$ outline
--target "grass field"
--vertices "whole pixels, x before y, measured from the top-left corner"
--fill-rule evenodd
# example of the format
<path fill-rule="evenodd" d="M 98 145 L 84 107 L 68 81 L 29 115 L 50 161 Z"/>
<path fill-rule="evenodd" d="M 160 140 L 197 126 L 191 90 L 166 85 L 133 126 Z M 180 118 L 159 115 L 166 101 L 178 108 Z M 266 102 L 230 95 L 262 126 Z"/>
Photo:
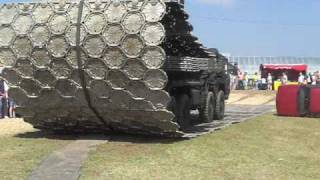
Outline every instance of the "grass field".
<path fill-rule="evenodd" d="M 115 138 L 112 142 L 99 146 L 97 151 L 91 153 L 88 160 L 82 168 L 81 179 L 85 180 L 98 179 L 280 179 L 320 179 L 320 119 L 290 118 L 278 117 L 268 114 L 257 118 L 225 129 L 216 133 L 185 141 L 155 140 L 151 138 L 135 138 L 121 137 Z"/>
<path fill-rule="evenodd" d="M 68 140 L 61 140 L 52 138 L 48 139 L 43 134 L 35 132 L 30 125 L 23 124 L 22 120 L 1 120 L 0 129 L 0 179 L 7 180 L 20 180 L 25 179 L 40 162 L 49 154 L 53 151 L 62 147 L 68 143 Z M 22 134 L 14 134 L 19 131 L 18 128 Z"/>

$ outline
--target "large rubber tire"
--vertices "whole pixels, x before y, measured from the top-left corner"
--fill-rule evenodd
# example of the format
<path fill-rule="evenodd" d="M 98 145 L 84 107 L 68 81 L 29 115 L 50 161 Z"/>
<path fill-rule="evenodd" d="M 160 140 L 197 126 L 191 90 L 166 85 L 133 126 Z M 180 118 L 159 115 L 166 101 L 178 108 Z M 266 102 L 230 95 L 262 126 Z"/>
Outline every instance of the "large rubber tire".
<path fill-rule="evenodd" d="M 186 94 L 181 94 L 176 97 L 176 109 L 175 107 L 176 113 L 176 118 L 182 130 L 188 128 L 186 127 L 190 126 L 190 122 L 191 118 L 190 113 L 190 106 L 191 108 L 190 100 L 189 96 Z"/>
<path fill-rule="evenodd" d="M 217 120 L 222 120 L 224 119 L 225 107 L 225 96 L 223 91 L 219 91 L 216 96 L 215 110 L 214 119 Z"/>
<path fill-rule="evenodd" d="M 214 94 L 211 92 L 209 92 L 206 97 L 200 110 L 200 120 L 205 123 L 209 123 L 213 121 L 214 120 L 215 108 L 215 103 Z"/>

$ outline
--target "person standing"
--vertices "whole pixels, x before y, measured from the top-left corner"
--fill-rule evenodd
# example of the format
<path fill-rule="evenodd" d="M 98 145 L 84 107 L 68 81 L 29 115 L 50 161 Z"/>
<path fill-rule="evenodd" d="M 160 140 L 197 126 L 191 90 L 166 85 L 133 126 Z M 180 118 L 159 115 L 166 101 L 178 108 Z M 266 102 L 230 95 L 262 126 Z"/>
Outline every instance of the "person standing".
<path fill-rule="evenodd" d="M 317 84 L 317 77 L 316 73 L 317 72 L 313 73 L 312 78 L 312 83 L 310 84 L 315 85 Z"/>
<path fill-rule="evenodd" d="M 305 81 L 305 77 L 301 71 L 299 74 L 298 81 L 299 86 L 300 85 L 304 85 Z"/>
<path fill-rule="evenodd" d="M 310 72 L 307 77 L 307 84 L 310 85 L 312 84 L 312 76 L 311 72 Z"/>
<path fill-rule="evenodd" d="M 284 74 L 283 72 L 281 79 L 281 83 L 282 85 L 286 85 L 288 82 L 288 77 L 285 72 Z"/>
<path fill-rule="evenodd" d="M 267 80 L 268 90 L 272 91 L 273 79 L 271 73 L 268 73 Z"/>
<path fill-rule="evenodd" d="M 0 79 L 0 118 L 7 118 L 8 116 L 8 108 L 7 104 L 8 105 L 7 101 L 8 97 L 8 87 L 6 83 L 3 79 Z"/>

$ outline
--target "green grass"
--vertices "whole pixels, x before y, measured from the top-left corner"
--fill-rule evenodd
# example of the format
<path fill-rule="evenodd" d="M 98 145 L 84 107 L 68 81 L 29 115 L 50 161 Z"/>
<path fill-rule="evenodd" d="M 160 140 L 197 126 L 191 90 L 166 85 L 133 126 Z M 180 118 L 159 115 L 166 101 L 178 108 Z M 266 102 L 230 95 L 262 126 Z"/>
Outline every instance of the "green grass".
<path fill-rule="evenodd" d="M 166 140 L 155 141 L 150 138 L 147 139 L 139 138 L 132 139 L 126 142 L 121 139 L 99 146 L 96 152 L 92 152 L 88 160 L 82 168 L 81 179 L 152 179 L 246 179 L 320 179 L 320 119 L 287 118 L 275 116 L 268 114 L 252 120 L 236 125 L 230 127 L 218 132 L 187 141 L 173 142 Z"/>
<path fill-rule="evenodd" d="M 65 140 L 54 140 L 43 138 L 30 138 L 8 137 L 0 137 L 0 179 L 11 180 L 19 180 L 26 179 L 27 177 L 38 164 L 48 155 L 53 151 L 60 148 L 69 142 Z"/>

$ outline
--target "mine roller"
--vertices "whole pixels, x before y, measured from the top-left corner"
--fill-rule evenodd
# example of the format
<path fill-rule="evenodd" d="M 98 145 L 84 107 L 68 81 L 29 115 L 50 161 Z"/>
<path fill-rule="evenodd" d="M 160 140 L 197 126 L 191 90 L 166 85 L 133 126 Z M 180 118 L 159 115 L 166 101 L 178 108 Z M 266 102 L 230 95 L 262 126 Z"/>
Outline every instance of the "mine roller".
<path fill-rule="evenodd" d="M 57 1 L 10 4 L 2 4 L 0 10 L 0 60 L 4 68 L 1 76 L 9 85 L 9 96 L 13 98 L 17 105 L 16 111 L 29 123 L 41 130 L 51 130 L 57 132 L 115 132 L 172 137 L 183 137 L 189 127 L 196 123 L 209 123 L 215 120 L 223 120 L 224 116 L 225 101 L 229 94 L 229 80 L 225 70 L 227 59 L 215 49 L 206 49 L 192 33 L 193 28 L 188 21 L 188 15 L 185 11 L 183 1 L 165 0 L 121 0 L 85 1 Z M 190 112 L 198 112 L 199 116 L 191 121 Z"/>

